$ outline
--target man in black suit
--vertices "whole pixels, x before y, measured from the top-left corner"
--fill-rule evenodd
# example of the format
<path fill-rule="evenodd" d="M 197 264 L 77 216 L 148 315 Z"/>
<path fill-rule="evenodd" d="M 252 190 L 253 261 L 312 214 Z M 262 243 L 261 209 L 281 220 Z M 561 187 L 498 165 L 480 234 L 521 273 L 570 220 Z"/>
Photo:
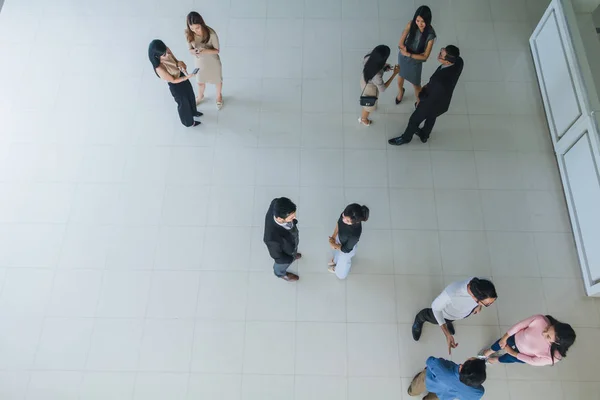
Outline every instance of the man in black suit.
<path fill-rule="evenodd" d="M 299 235 L 296 217 L 296 206 L 289 198 L 281 197 L 273 200 L 270 205 L 265 218 L 264 240 L 270 255 L 274 260 L 274 272 L 276 276 L 287 281 L 296 281 L 300 278 L 295 274 L 286 271 L 290 265 L 302 255 L 298 253 Z"/>
<path fill-rule="evenodd" d="M 414 134 L 417 134 L 423 143 L 427 142 L 437 117 L 448 111 L 454 89 L 462 71 L 464 62 L 460 56 L 460 50 L 455 45 L 449 45 L 444 48 L 442 48 L 438 56 L 438 61 L 442 64 L 432 75 L 428 84 L 424 86 L 419 94 L 419 98 L 416 104 L 416 109 L 412 114 L 409 120 L 408 125 L 403 135 L 389 140 L 388 144 L 399 146 L 410 142 Z M 420 124 L 424 121 L 424 128 L 419 128 Z"/>

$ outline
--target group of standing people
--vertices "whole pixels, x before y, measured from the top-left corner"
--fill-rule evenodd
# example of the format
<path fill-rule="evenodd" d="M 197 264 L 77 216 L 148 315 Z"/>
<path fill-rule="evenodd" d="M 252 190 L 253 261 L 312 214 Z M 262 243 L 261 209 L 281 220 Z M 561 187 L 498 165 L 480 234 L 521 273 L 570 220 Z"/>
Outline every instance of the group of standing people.
<path fill-rule="evenodd" d="M 534 315 L 514 325 L 498 340 L 461 364 L 441 358 L 429 357 L 426 361 L 426 367 L 414 376 L 407 393 L 412 396 L 425 395 L 424 399 L 431 400 L 480 400 L 485 392 L 483 385 L 487 377 L 486 366 L 498 363 L 521 363 L 537 366 L 553 365 L 564 358 L 576 339 L 576 333 L 570 325 L 559 321 L 549 315 Z M 451 283 L 433 300 L 430 307 L 423 309 L 416 314 L 412 328 L 413 339 L 419 342 L 425 322 L 439 326 L 446 339 L 449 354 L 459 345 L 454 338 L 456 332 L 454 323 L 480 313 L 494 304 L 498 297 L 495 286 L 490 280 L 474 277 Z M 298 250 L 299 244 L 298 222 L 296 218 L 297 207 L 290 198 L 280 197 L 272 200 L 265 216 L 264 242 L 274 262 L 273 269 L 277 277 L 289 282 L 298 281 L 300 276 L 288 271 L 289 267 L 303 256 Z M 341 279 L 346 279 L 351 268 L 351 261 L 362 233 L 362 223 L 369 219 L 369 210 L 367 206 L 354 203 L 347 206 L 341 214 L 329 239 L 329 243 L 334 253 L 327 269 Z"/>
<path fill-rule="evenodd" d="M 405 80 L 413 85 L 416 100 L 414 109 L 403 135 L 389 140 L 390 145 L 402 145 L 410 142 L 416 133 L 424 144 L 428 139 L 437 118 L 448 110 L 454 89 L 462 71 L 463 63 L 459 49 L 452 44 L 442 48 L 436 59 L 441 63 L 425 86 L 421 86 L 422 65 L 430 56 L 436 36 L 429 7 L 421 5 L 404 29 L 399 42 L 398 64 L 392 67 L 387 62 L 391 52 L 389 46 L 379 45 L 364 57 L 361 81 L 361 95 L 375 100 L 372 104 L 364 106 L 358 123 L 368 126 L 373 122 L 368 117 L 376 108 L 378 95 L 387 89 L 398 75 L 398 92 L 394 103 L 399 104 L 405 97 Z M 460 400 L 481 399 L 484 393 L 483 383 L 486 379 L 486 365 L 501 363 L 523 363 L 535 366 L 553 365 L 565 357 L 577 337 L 572 327 L 548 315 L 534 315 L 516 324 L 494 343 L 460 365 L 442 358 L 430 357 L 426 360 L 426 367 L 414 377 L 408 389 L 408 395 L 415 396 L 426 394 L 425 399 Z M 147 53 L 156 75 L 167 82 L 177 107 L 181 123 L 188 127 L 199 125 L 198 117 L 203 116 L 196 106 L 204 100 L 205 87 L 207 83 L 216 85 L 216 105 L 219 110 L 223 106 L 222 89 L 222 72 L 219 54 L 219 41 L 216 32 L 208 26 L 198 12 L 190 12 L 186 19 L 185 37 L 196 68 L 189 74 L 186 64 L 176 58 L 168 47 L 160 40 L 152 40 Z M 417 313 L 412 328 L 413 339 L 419 342 L 425 322 L 439 326 L 446 339 L 449 353 L 456 347 L 454 322 L 479 313 L 493 305 L 498 297 L 494 284 L 490 280 L 473 277 L 466 280 L 452 283 L 427 307 Z M 298 250 L 300 240 L 296 215 L 297 207 L 288 197 L 272 199 L 266 214 L 263 240 L 274 262 L 273 269 L 277 277 L 289 282 L 297 281 L 300 276 L 289 271 L 290 266 L 303 256 Z M 368 221 L 370 211 L 368 206 L 352 203 L 342 211 L 328 240 L 334 255 L 328 263 L 328 271 L 345 280 L 351 269 L 353 257 L 362 234 L 362 223 Z M 198 93 L 196 97 L 189 79 L 197 77 Z M 393 72 L 386 81 L 382 76 L 388 71 Z"/>
<path fill-rule="evenodd" d="M 413 85 L 416 101 L 414 111 L 403 134 L 388 141 L 388 144 L 397 146 L 409 143 L 416 134 L 423 143 L 427 142 L 437 118 L 448 111 L 454 90 L 462 71 L 464 63 L 460 55 L 460 50 L 455 45 L 448 45 L 441 49 L 437 57 L 440 64 L 425 86 L 421 86 L 421 79 L 423 63 L 429 59 L 436 37 L 435 31 L 431 24 L 432 14 L 429 6 L 420 6 L 416 11 L 412 20 L 408 22 L 400 38 L 398 46 L 398 63 L 393 68 L 387 61 L 391 52 L 390 48 L 385 45 L 376 46 L 363 60 L 363 72 L 361 78 L 361 99 L 367 96 L 376 100 L 366 105 L 361 101 L 363 107 L 359 123 L 366 126 L 370 126 L 372 122 L 369 118 L 370 113 L 376 109 L 379 94 L 387 89 L 396 76 L 398 76 L 398 93 L 395 99 L 395 105 L 399 104 L 404 98 L 405 91 L 404 84 L 406 80 Z M 386 71 L 391 71 L 392 75 L 385 81 L 383 76 Z"/>
<path fill-rule="evenodd" d="M 195 69 L 189 74 L 187 70 L 187 66 L 184 62 L 177 59 L 163 41 L 156 39 L 150 43 L 148 51 L 149 59 L 157 76 L 167 82 L 171 93 L 176 103 L 180 121 L 185 127 L 193 127 L 199 125 L 200 121 L 193 119 L 204 115 L 196 108 L 204 99 L 206 84 L 214 84 L 216 88 L 216 106 L 219 110 L 223 107 L 222 86 L 223 82 L 222 75 L 222 67 L 219 54 L 220 50 L 219 40 L 216 31 L 209 27 L 199 13 L 193 11 L 186 16 L 186 27 L 184 34 L 190 54 L 194 57 Z M 198 88 L 198 95 L 194 96 L 194 91 L 189 79 L 196 77 Z"/>

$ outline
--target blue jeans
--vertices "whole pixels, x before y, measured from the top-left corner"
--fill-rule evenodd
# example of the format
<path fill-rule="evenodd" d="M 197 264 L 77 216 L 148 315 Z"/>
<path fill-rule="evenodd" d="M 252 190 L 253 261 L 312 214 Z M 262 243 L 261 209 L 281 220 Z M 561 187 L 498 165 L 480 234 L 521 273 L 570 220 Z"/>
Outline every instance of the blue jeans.
<path fill-rule="evenodd" d="M 505 354 L 498 358 L 499 362 L 504 363 L 522 363 L 524 362 L 509 354 Z M 506 342 L 509 347 L 518 352 L 518 349 L 515 343 L 514 335 L 508 338 Z M 501 350 L 499 343 L 501 340 L 497 340 L 491 347 L 492 350 L 497 351 Z"/>

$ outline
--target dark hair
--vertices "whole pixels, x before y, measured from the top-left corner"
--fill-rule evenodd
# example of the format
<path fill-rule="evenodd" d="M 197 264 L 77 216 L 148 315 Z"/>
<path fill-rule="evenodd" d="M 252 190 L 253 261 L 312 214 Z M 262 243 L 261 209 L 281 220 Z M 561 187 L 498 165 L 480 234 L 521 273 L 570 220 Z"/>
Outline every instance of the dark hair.
<path fill-rule="evenodd" d="M 352 223 L 354 224 L 367 221 L 369 217 L 369 208 L 363 204 L 362 206 L 356 203 L 352 203 L 345 208 L 343 212 L 343 215 L 351 219 Z"/>
<path fill-rule="evenodd" d="M 426 25 L 416 49 L 411 49 L 417 54 L 423 53 L 425 50 L 426 41 L 429 34 L 430 26 L 431 28 L 432 14 L 431 10 L 428 6 L 424 5 L 417 8 L 414 15 L 410 25 L 409 32 L 406 37 L 404 44 L 405 46 L 408 44 L 412 44 L 414 36 L 415 36 L 418 29 L 419 29 L 416 22 L 417 17 L 421 17 L 424 21 Z"/>
<path fill-rule="evenodd" d="M 473 278 L 470 282 L 470 289 L 472 293 L 478 301 L 482 301 L 488 298 L 496 299 L 497 295 L 494 284 L 490 281 L 485 279 Z"/>
<path fill-rule="evenodd" d="M 485 360 L 479 359 L 469 359 L 463 363 L 459 375 L 460 382 L 468 386 L 475 388 L 481 386 L 485 382 L 486 378 L 486 364 Z"/>
<path fill-rule="evenodd" d="M 275 217 L 285 219 L 291 214 L 295 212 L 297 208 L 295 204 L 288 198 L 283 197 L 275 199 L 273 208 L 273 212 Z"/>
<path fill-rule="evenodd" d="M 199 25 L 202 27 L 203 35 L 201 41 L 203 43 L 207 43 L 210 38 L 210 33 L 213 32 L 212 28 L 208 27 L 205 22 L 202 16 L 198 12 L 192 11 L 187 15 L 186 20 L 186 26 L 185 33 L 187 42 L 189 43 L 193 42 L 195 37 L 195 33 L 191 29 L 191 25 Z"/>
<path fill-rule="evenodd" d="M 459 48 L 453 45 L 449 45 L 445 46 L 446 54 L 445 60 L 452 63 L 455 63 L 460 56 L 460 52 Z"/>
<path fill-rule="evenodd" d="M 163 41 L 156 39 L 149 44 L 148 50 L 148 56 L 151 63 L 153 67 L 154 71 L 157 76 L 156 70 L 159 66 L 161 62 L 159 58 L 167 53 L 167 47 Z"/>
<path fill-rule="evenodd" d="M 385 45 L 378 45 L 368 54 L 364 57 L 369 57 L 363 68 L 363 77 L 366 83 L 367 83 L 378 73 L 383 69 L 389 57 L 391 51 L 389 47 Z"/>
<path fill-rule="evenodd" d="M 556 351 L 562 356 L 560 357 L 565 357 L 569 348 L 573 345 L 576 339 L 576 334 L 571 325 L 558 321 L 550 315 L 544 316 L 550 321 L 550 325 L 554 327 L 556 336 L 555 341 L 551 345 L 550 351 L 553 365 L 554 363 L 554 355 Z"/>
<path fill-rule="evenodd" d="M 468 360 L 463 363 L 458 376 L 461 382 L 468 386 L 474 387 L 475 388 L 481 386 L 487 377 L 485 370 L 485 361 L 478 358 L 474 358 Z"/>

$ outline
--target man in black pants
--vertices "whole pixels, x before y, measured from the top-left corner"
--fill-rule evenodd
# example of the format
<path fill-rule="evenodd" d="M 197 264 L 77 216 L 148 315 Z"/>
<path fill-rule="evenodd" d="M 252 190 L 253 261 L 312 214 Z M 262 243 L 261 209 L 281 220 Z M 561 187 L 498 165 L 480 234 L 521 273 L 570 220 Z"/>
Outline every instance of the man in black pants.
<path fill-rule="evenodd" d="M 302 255 L 298 253 L 299 235 L 296 217 L 296 206 L 289 198 L 281 197 L 273 200 L 270 205 L 265 218 L 264 240 L 270 255 L 274 260 L 274 274 L 281 279 L 288 281 L 296 281 L 300 278 L 295 274 L 286 271 L 290 265 Z"/>
<path fill-rule="evenodd" d="M 474 277 L 466 280 L 452 283 L 446 287 L 442 293 L 432 302 L 431 308 L 422 309 L 416 316 L 413 324 L 412 331 L 413 338 L 416 342 L 420 339 L 424 323 L 428 322 L 439 326 L 446 338 L 450 355 L 452 349 L 458 346 L 454 339 L 455 330 L 452 322 L 458 320 L 464 319 L 473 314 L 477 314 L 484 308 L 491 306 L 497 298 L 495 287 L 491 281 Z"/>
<path fill-rule="evenodd" d="M 436 118 L 448 111 L 454 89 L 462 71 L 464 62 L 460 56 L 459 49 L 453 45 L 449 45 L 444 48 L 442 48 L 438 56 L 438 60 L 441 64 L 431 77 L 429 83 L 424 86 L 419 94 L 419 98 L 416 104 L 416 109 L 412 114 L 409 120 L 407 128 L 401 136 L 393 138 L 388 141 L 389 144 L 399 146 L 410 142 L 414 134 L 418 135 L 423 143 L 426 143 L 430 135 L 436 120 Z M 419 126 L 424 120 L 424 126 L 420 130 Z"/>

